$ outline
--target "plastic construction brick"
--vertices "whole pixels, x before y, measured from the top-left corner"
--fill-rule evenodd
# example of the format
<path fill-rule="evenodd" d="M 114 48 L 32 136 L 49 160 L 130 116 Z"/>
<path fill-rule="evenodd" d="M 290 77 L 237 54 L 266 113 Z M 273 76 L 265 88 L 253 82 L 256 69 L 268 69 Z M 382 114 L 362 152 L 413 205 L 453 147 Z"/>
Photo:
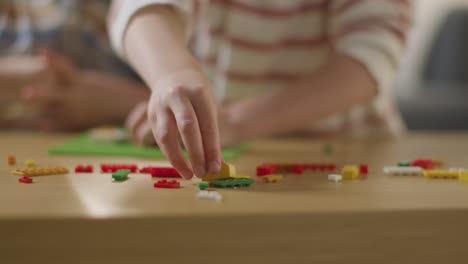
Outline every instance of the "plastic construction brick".
<path fill-rule="evenodd" d="M 27 167 L 31 167 L 29 168 L 35 167 L 37 166 L 35 161 L 31 160 L 27 160 L 26 162 L 25 160 L 25 166 Z"/>
<path fill-rule="evenodd" d="M 400 167 L 410 167 L 411 166 L 411 162 L 398 162 L 398 164 L 396 164 Z"/>
<path fill-rule="evenodd" d="M 20 177 L 18 180 L 18 182 L 22 183 L 29 184 L 33 183 L 32 177 L 31 179 L 30 177 L 25 175 L 25 176 Z"/>
<path fill-rule="evenodd" d="M 423 173 L 424 177 L 431 179 L 439 179 L 437 178 L 444 179 L 458 179 L 460 174 L 460 172 L 455 170 L 424 170 Z"/>
<path fill-rule="evenodd" d="M 128 179 L 128 173 L 129 175 L 131 171 L 126 169 L 122 169 L 117 171 L 112 174 L 112 177 L 114 181 L 124 181 Z"/>
<path fill-rule="evenodd" d="M 263 164 L 258 166 L 257 165 L 256 172 L 256 176 L 260 176 L 259 177 L 268 175 L 273 174 L 277 172 L 277 166 L 274 164 Z"/>
<path fill-rule="evenodd" d="M 176 169 L 171 167 L 154 167 L 152 168 L 151 169 L 151 176 L 157 178 L 182 178 L 182 176 L 178 173 Z"/>
<path fill-rule="evenodd" d="M 231 177 L 232 178 L 239 178 L 250 179 L 252 178 L 248 175 L 241 174 L 237 174 Z"/>
<path fill-rule="evenodd" d="M 468 171 L 464 170 L 460 170 L 459 173 L 459 181 L 464 182 L 468 182 Z"/>
<path fill-rule="evenodd" d="M 66 174 L 70 171 L 67 168 L 59 166 L 51 166 L 49 167 L 35 167 L 31 168 L 17 169 L 13 171 L 12 170 L 12 174 L 18 176 L 27 175 L 32 177 L 35 176 L 40 176 L 55 175 Z"/>
<path fill-rule="evenodd" d="M 331 174 L 329 175 L 328 176 L 328 180 L 334 182 L 341 182 L 343 178 L 342 179 L 342 175 L 338 174 Z"/>
<path fill-rule="evenodd" d="M 303 165 L 305 170 L 320 171 L 332 171 L 336 169 L 336 164 L 330 163 L 304 163 L 306 164 L 301 164 Z"/>
<path fill-rule="evenodd" d="M 359 176 L 359 167 L 357 166 L 351 165 L 347 165 L 342 169 L 341 174 L 343 180 L 354 180 L 358 178 Z"/>
<path fill-rule="evenodd" d="M 198 198 L 196 199 L 205 200 L 209 200 L 220 201 L 222 200 L 222 196 L 219 192 L 215 191 L 202 190 L 198 192 L 196 196 Z"/>
<path fill-rule="evenodd" d="M 420 167 L 427 170 L 429 169 L 433 169 L 436 165 L 434 161 L 431 159 L 416 159 L 410 164 L 413 166 Z"/>
<path fill-rule="evenodd" d="M 218 179 L 228 178 L 232 177 L 236 175 L 236 169 L 234 165 L 229 163 L 224 162 L 221 166 L 221 168 L 219 172 L 214 174 L 210 173 L 209 172 L 206 176 L 202 177 L 203 181 L 209 181 L 209 182 L 213 180 Z"/>
<path fill-rule="evenodd" d="M 279 182 L 283 180 L 283 175 L 277 174 L 270 174 L 272 175 L 267 175 L 261 178 L 265 183 L 275 183 Z"/>
<path fill-rule="evenodd" d="M 251 179 L 241 178 L 230 178 L 226 179 L 218 179 L 211 181 L 211 184 L 215 187 L 225 188 L 229 188 L 240 187 L 249 186 L 254 183 L 255 183 L 255 180 Z"/>
<path fill-rule="evenodd" d="M 154 183 L 154 188 L 166 188 L 173 189 L 180 188 L 180 182 L 176 180 L 168 180 L 162 179 L 164 180 L 158 180 L 158 181 Z"/>
<path fill-rule="evenodd" d="M 390 167 L 385 167 L 383 168 L 383 172 L 386 174 L 397 176 L 421 176 L 423 173 L 423 169 L 420 167 L 416 167 L 412 166 L 408 167 L 392 166 L 388 166 Z"/>
<path fill-rule="evenodd" d="M 209 187 L 209 183 L 207 182 L 200 182 L 198 183 L 198 187 L 200 190 L 204 190 L 208 188 Z"/>
<path fill-rule="evenodd" d="M 14 155 L 10 154 L 8 156 L 7 154 L 6 161 L 7 159 L 7 164 L 10 166 L 16 165 L 16 157 Z"/>
<path fill-rule="evenodd" d="M 323 152 L 325 155 L 329 155 L 333 154 L 333 146 L 330 144 L 325 144 L 323 147 Z"/>
<path fill-rule="evenodd" d="M 106 173 L 113 173 L 118 171 L 119 170 L 129 170 L 133 173 L 137 172 L 138 168 L 138 166 L 134 164 L 101 164 L 101 172 Z"/>
<path fill-rule="evenodd" d="M 367 164 L 361 164 L 359 167 L 359 171 L 361 175 L 367 175 L 369 172 L 369 168 Z"/>
<path fill-rule="evenodd" d="M 75 167 L 75 173 L 92 173 L 93 171 L 93 166 L 91 165 L 79 165 Z"/>

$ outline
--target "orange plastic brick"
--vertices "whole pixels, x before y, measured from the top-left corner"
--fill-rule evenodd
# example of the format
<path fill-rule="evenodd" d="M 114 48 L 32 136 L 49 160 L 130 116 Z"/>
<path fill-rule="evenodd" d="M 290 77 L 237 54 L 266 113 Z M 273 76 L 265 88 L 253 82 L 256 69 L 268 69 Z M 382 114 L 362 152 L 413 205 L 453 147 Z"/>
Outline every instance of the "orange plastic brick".
<path fill-rule="evenodd" d="M 12 166 L 15 165 L 16 165 L 16 157 L 14 155 L 10 154 L 8 155 L 7 156 L 7 161 L 8 165 Z"/>

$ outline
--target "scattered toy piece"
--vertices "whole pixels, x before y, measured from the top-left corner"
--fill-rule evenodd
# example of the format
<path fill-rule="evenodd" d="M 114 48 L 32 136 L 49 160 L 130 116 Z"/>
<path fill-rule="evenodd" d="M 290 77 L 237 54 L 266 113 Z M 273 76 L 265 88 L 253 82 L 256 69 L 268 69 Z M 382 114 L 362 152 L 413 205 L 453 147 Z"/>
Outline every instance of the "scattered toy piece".
<path fill-rule="evenodd" d="M 6 156 L 8 157 L 6 158 L 7 160 L 8 165 L 11 166 L 16 165 L 16 157 L 14 155 L 10 154 Z"/>
<path fill-rule="evenodd" d="M 239 178 L 250 179 L 252 178 L 248 175 L 241 174 L 237 174 L 231 177 L 232 178 Z"/>
<path fill-rule="evenodd" d="M 29 184 L 33 183 L 32 177 L 31 179 L 29 176 L 25 175 L 21 177 L 17 180 L 21 183 Z"/>
<path fill-rule="evenodd" d="M 323 147 L 323 153 L 326 155 L 331 155 L 333 152 L 333 147 L 332 145 L 328 143 L 329 144 L 325 144 Z"/>
<path fill-rule="evenodd" d="M 358 178 L 359 176 L 359 168 L 358 166 L 350 165 L 346 165 L 348 166 L 344 166 L 341 172 L 342 179 L 345 180 L 354 180 Z"/>
<path fill-rule="evenodd" d="M 66 174 L 70 171 L 67 168 L 59 166 L 52 166 L 48 167 L 37 167 L 31 168 L 17 169 L 12 171 L 12 174 L 18 176 L 27 175 L 32 177 L 35 176 L 42 176 L 53 175 Z"/>
<path fill-rule="evenodd" d="M 93 166 L 91 165 L 79 165 L 75 167 L 75 173 L 92 173 L 93 171 Z"/>
<path fill-rule="evenodd" d="M 458 176 L 459 181 L 464 182 L 468 182 L 468 171 L 464 170 L 460 170 L 459 173 L 459 178 Z"/>
<path fill-rule="evenodd" d="M 234 165 L 226 162 L 224 162 L 221 166 L 221 170 L 217 173 L 216 174 L 208 173 L 206 176 L 202 177 L 203 182 L 204 181 L 208 181 L 209 182 L 216 179 L 220 179 L 234 177 L 236 174 L 236 170 Z"/>
<path fill-rule="evenodd" d="M 262 176 L 262 180 L 266 183 L 276 183 L 282 180 L 283 179 L 283 175 L 277 174 L 270 174 L 272 175 L 267 175 L 263 177 Z"/>
<path fill-rule="evenodd" d="M 199 181 L 198 186 L 200 190 L 205 190 L 209 187 L 209 183 L 207 182 L 200 182 Z"/>
<path fill-rule="evenodd" d="M 182 178 L 182 176 L 178 173 L 176 169 L 171 167 L 151 167 L 151 172 L 152 177 L 167 178 Z"/>
<path fill-rule="evenodd" d="M 429 169 L 433 169 L 436 165 L 436 163 L 431 159 L 416 159 L 410 164 L 413 166 L 420 167 L 427 170 Z"/>
<path fill-rule="evenodd" d="M 33 168 L 31 167 L 36 167 L 36 162 L 32 160 L 29 160 L 25 161 L 25 163 L 26 167 Z"/>
<path fill-rule="evenodd" d="M 336 164 L 330 163 L 307 163 L 303 165 L 305 169 L 305 170 L 320 171 L 332 171 L 336 169 Z"/>
<path fill-rule="evenodd" d="M 443 178 L 446 179 L 458 179 L 460 174 L 460 172 L 459 171 L 443 170 L 424 170 L 423 173 L 424 177 L 431 179 Z"/>
<path fill-rule="evenodd" d="M 411 165 L 411 163 L 409 162 L 398 162 L 398 167 L 410 167 Z"/>
<path fill-rule="evenodd" d="M 164 180 L 159 180 L 155 183 L 154 184 L 154 188 L 169 188 L 173 189 L 176 188 L 180 188 L 180 182 L 176 180 L 170 180 L 162 179 Z"/>
<path fill-rule="evenodd" d="M 366 164 L 361 164 L 359 167 L 359 173 L 362 175 L 367 175 L 369 171 L 368 165 Z"/>
<path fill-rule="evenodd" d="M 134 164 L 101 164 L 101 172 L 106 173 L 113 173 L 118 171 L 119 170 L 129 170 L 133 173 L 137 172 L 138 168 L 138 166 Z"/>
<path fill-rule="evenodd" d="M 256 175 L 259 177 L 268 175 L 273 174 L 277 171 L 277 166 L 274 164 L 264 164 L 257 166 L 256 171 Z"/>
<path fill-rule="evenodd" d="M 384 167 L 383 170 L 384 173 L 396 176 L 421 176 L 423 173 L 423 169 L 420 167 L 412 167 L 414 166 L 407 167 L 403 167 L 391 166 L 389 167 Z"/>
<path fill-rule="evenodd" d="M 202 190 L 198 192 L 196 196 L 198 200 L 199 199 L 212 200 L 218 201 L 221 201 L 222 199 L 222 195 L 216 191 L 212 191 Z"/>
<path fill-rule="evenodd" d="M 241 187 L 245 186 L 249 186 L 254 183 L 255 183 L 255 180 L 251 179 L 243 178 L 227 178 L 223 179 L 216 179 L 211 181 L 211 183 L 214 187 L 227 188 Z"/>
<path fill-rule="evenodd" d="M 343 181 L 342 180 L 342 175 L 338 174 L 332 174 L 328 175 L 328 180 L 331 181 L 335 182 L 335 183 Z"/>
<path fill-rule="evenodd" d="M 112 177 L 114 181 L 118 181 L 119 182 L 124 181 L 128 179 L 128 175 L 131 171 L 127 169 L 122 169 L 117 171 L 112 174 Z"/>

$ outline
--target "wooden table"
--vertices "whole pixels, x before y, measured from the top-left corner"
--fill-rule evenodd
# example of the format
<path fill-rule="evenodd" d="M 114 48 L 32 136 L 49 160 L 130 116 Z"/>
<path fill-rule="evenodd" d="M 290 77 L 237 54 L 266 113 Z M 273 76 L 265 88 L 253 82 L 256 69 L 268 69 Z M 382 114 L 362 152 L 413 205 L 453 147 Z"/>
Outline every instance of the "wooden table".
<path fill-rule="evenodd" d="M 0 165 L 0 263 L 226 263 L 468 263 L 468 185 L 452 180 L 428 180 L 418 177 L 394 177 L 382 175 L 382 166 L 419 157 L 432 157 L 445 160 L 449 166 L 468 167 L 468 134 L 415 134 L 399 139 L 334 140 L 290 139 L 254 142 L 251 150 L 235 162 L 238 171 L 254 175 L 256 165 L 263 162 L 335 162 L 339 165 L 359 163 L 369 163 L 371 172 L 368 180 L 335 184 L 327 181 L 325 173 L 309 173 L 302 175 L 288 175 L 283 182 L 275 184 L 258 183 L 250 188 L 220 191 L 224 197 L 224 202 L 199 201 L 194 198 L 198 190 L 191 181 L 183 182 L 184 188 L 177 190 L 153 189 L 151 179 L 144 175 L 132 175 L 127 182 L 113 184 L 108 174 L 74 174 L 36 178 L 33 185 L 19 184 L 3 160 Z M 8 153 L 16 153 L 19 163 L 31 158 L 41 164 L 64 165 L 72 169 L 77 164 L 92 164 L 96 166 L 105 162 L 134 162 L 140 165 L 166 163 L 162 161 L 117 158 L 48 156 L 46 150 L 48 146 L 62 142 L 68 136 L 8 133 L 2 132 L 0 136 L 0 153 L 3 158 Z M 321 153 L 324 142 L 333 143 L 334 151 L 330 157 Z"/>

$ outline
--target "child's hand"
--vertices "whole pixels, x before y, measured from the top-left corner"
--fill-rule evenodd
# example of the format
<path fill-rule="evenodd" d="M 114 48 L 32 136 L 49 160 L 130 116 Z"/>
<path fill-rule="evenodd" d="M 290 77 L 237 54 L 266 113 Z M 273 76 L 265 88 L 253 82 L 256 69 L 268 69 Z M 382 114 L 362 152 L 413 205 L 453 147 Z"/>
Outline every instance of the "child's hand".
<path fill-rule="evenodd" d="M 159 146 L 168 159 L 184 178 L 191 178 L 194 172 L 197 177 L 202 177 L 208 172 L 219 172 L 221 160 L 219 136 L 215 103 L 211 90 L 211 86 L 201 71 L 191 70 L 167 76 L 161 79 L 154 86 L 148 105 L 147 115 L 150 127 Z M 191 165 L 184 159 L 179 141 L 179 133 L 190 159 Z M 138 132 L 140 139 L 143 132 Z"/>
<path fill-rule="evenodd" d="M 123 121 L 133 105 L 149 95 L 141 84 L 136 85 L 126 80 L 93 71 L 81 71 L 77 68 L 65 57 L 50 51 L 43 53 L 49 66 L 54 71 L 54 82 L 35 82 L 28 85 L 23 89 L 23 102 L 27 105 L 33 107 L 39 115 L 39 120 L 33 120 L 40 130 L 53 131 L 59 130 L 72 131 L 107 124 L 113 124 Z"/>

